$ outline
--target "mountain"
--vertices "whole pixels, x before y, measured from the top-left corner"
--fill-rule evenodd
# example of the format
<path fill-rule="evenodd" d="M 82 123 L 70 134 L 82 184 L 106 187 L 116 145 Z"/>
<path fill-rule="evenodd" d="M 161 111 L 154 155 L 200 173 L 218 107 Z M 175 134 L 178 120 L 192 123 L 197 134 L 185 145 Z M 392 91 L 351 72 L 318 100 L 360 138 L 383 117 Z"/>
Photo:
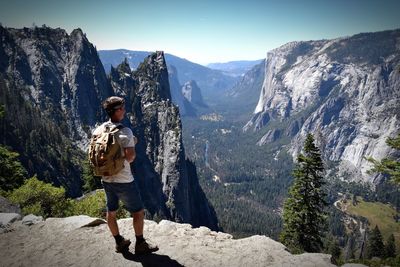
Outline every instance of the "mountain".
<path fill-rule="evenodd" d="M 202 107 L 206 107 L 206 104 L 204 103 L 201 91 L 197 84 L 194 80 L 191 80 L 187 82 L 182 86 L 182 93 L 183 95 L 192 105 Z"/>
<path fill-rule="evenodd" d="M 65 188 L 69 196 L 75 197 L 81 195 L 81 169 L 90 135 L 95 126 L 106 119 L 105 113 L 101 108 L 101 101 L 107 97 L 116 94 L 126 98 L 127 117 L 124 123 L 132 129 L 139 140 L 137 147 L 137 159 L 133 165 L 134 174 L 143 195 L 143 201 L 150 217 L 163 218 L 190 223 L 196 226 L 205 225 L 213 229 L 218 229 L 218 224 L 213 209 L 209 204 L 199 184 L 195 166 L 186 158 L 181 136 L 182 130 L 178 108 L 172 104 L 166 62 L 162 52 L 149 55 L 134 73 L 126 60 L 112 70 L 108 78 L 96 50 L 79 28 L 68 35 L 65 30 L 40 27 L 17 29 L 0 27 L 0 103 L 5 109 L 5 116 L 0 119 L 2 130 L 0 138 L 2 144 L 21 154 L 22 163 L 31 175 L 37 174 L 39 178 Z"/>
<path fill-rule="evenodd" d="M 229 76 L 218 70 L 214 70 L 178 57 L 170 54 L 165 54 L 165 58 L 169 70 L 171 65 L 175 67 L 177 71 L 178 80 L 181 85 L 191 80 L 195 80 L 201 89 L 206 102 L 213 101 L 214 96 L 231 88 L 232 85 L 236 82 L 237 78 Z M 122 49 L 117 50 L 102 50 L 98 51 L 101 60 L 107 72 L 111 69 L 111 65 L 116 66 L 126 58 L 132 68 L 136 68 L 142 60 L 152 52 L 133 51 Z"/>
<path fill-rule="evenodd" d="M 394 137 L 400 130 L 400 29 L 373 33 L 364 33 L 338 39 L 289 43 L 267 53 L 264 78 L 260 97 L 252 118 L 244 127 L 245 132 L 251 129 L 257 131 L 264 127 L 270 130 L 257 142 L 262 145 L 272 136 L 275 140 L 288 136 L 292 138 L 290 151 L 294 157 L 301 149 L 306 133 L 310 132 L 314 134 L 325 159 L 336 163 L 339 177 L 348 180 L 360 180 L 376 183 L 380 182 L 376 175 L 370 175 L 366 172 L 371 167 L 365 158 L 371 156 L 379 159 L 391 153 L 390 148 L 385 143 L 386 137 Z"/>
<path fill-rule="evenodd" d="M 208 68 L 222 71 L 226 74 L 234 77 L 238 76 L 242 76 L 244 75 L 256 65 L 257 65 L 263 61 L 263 59 L 259 59 L 261 60 L 255 60 L 249 61 L 245 60 L 239 61 L 232 61 L 224 63 L 213 63 L 207 64 Z"/>
<path fill-rule="evenodd" d="M 0 83 L 1 91 L 0 104 L 5 107 L 5 115 L 1 120 L 1 143 L 10 147 L 21 155 L 21 160 L 31 176 L 36 174 L 43 180 L 65 187 L 71 196 L 77 196 L 81 194 L 80 163 L 84 156 L 83 149 L 88 139 L 89 127 L 97 122 L 97 114 L 101 112 L 100 105 L 101 100 L 113 93 L 95 49 L 88 41 L 80 29 L 75 29 L 69 36 L 63 29 L 33 28 L 15 29 L 0 27 Z"/>

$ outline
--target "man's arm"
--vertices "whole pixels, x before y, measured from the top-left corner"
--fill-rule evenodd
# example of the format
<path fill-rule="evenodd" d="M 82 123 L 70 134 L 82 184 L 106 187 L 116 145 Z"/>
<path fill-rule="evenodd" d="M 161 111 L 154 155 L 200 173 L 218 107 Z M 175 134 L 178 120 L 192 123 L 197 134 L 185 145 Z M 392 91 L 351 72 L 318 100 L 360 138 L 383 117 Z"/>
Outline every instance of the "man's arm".
<path fill-rule="evenodd" d="M 136 156 L 135 148 L 133 147 L 126 147 L 128 148 L 124 148 L 125 158 L 129 163 L 131 163 L 135 160 Z"/>

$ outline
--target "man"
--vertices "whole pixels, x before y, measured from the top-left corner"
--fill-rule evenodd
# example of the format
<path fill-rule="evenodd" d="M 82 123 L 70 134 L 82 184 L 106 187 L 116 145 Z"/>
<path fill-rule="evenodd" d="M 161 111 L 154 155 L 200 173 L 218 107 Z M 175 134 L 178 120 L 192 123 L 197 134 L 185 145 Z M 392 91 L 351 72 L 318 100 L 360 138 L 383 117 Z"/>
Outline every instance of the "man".
<path fill-rule="evenodd" d="M 135 160 L 136 154 L 135 150 L 136 138 L 128 127 L 122 127 L 115 135 L 118 142 L 121 148 L 121 152 L 125 159 L 123 169 L 116 174 L 111 176 L 102 176 L 102 183 L 106 194 L 107 212 L 107 223 L 110 230 L 115 239 L 116 245 L 116 252 L 120 253 L 128 250 L 129 246 L 131 242 L 120 235 L 116 217 L 116 212 L 118 208 L 119 199 L 123 202 L 126 208 L 131 214 L 133 218 L 133 227 L 136 235 L 135 254 L 141 254 L 150 253 L 158 250 L 157 246 L 150 245 L 143 237 L 144 219 L 144 207 L 139 193 L 137 188 L 131 171 L 130 164 Z M 103 107 L 110 118 L 110 120 L 97 127 L 92 135 L 97 135 L 103 132 L 106 127 L 120 126 L 125 114 L 125 102 L 122 97 L 113 96 L 106 99 L 103 103 Z"/>

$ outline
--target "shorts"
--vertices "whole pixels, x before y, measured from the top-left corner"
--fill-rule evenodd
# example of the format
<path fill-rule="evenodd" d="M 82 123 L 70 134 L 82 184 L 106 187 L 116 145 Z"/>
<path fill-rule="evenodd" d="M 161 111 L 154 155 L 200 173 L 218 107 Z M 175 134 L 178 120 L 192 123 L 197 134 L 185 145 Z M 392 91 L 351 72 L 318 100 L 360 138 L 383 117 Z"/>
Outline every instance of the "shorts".
<path fill-rule="evenodd" d="M 116 211 L 119 206 L 119 199 L 124 203 L 125 209 L 132 213 L 138 212 L 144 208 L 140 194 L 134 181 L 129 183 L 114 183 L 102 182 L 106 195 L 106 201 L 107 211 Z"/>

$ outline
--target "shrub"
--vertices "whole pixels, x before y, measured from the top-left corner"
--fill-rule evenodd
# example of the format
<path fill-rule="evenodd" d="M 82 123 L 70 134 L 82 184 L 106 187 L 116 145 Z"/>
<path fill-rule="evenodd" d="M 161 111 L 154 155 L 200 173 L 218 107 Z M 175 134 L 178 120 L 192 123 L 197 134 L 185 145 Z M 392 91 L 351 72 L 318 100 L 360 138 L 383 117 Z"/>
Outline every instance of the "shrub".
<path fill-rule="evenodd" d="M 106 199 L 104 190 L 97 190 L 90 193 L 79 199 L 73 200 L 72 204 L 71 213 L 70 215 L 87 215 L 92 217 L 101 218 L 105 218 L 106 206 Z M 117 218 L 124 218 L 130 216 L 128 212 L 124 209 L 123 210 L 122 206 L 120 202 L 120 207 L 117 212 Z"/>
<path fill-rule="evenodd" d="M 104 218 L 105 208 L 106 207 L 105 194 L 103 190 L 97 190 L 80 199 L 76 200 L 73 201 L 72 214 L 70 215 L 87 215 L 92 217 L 103 218 Z"/>
<path fill-rule="evenodd" d="M 43 216 L 44 218 L 51 217 L 63 217 L 70 212 L 71 205 L 71 201 L 65 197 L 65 189 L 61 187 L 59 188 L 38 180 L 36 176 L 26 180 L 22 186 L 12 191 L 8 197 L 12 202 L 20 205 L 23 214 L 33 214 Z"/>

